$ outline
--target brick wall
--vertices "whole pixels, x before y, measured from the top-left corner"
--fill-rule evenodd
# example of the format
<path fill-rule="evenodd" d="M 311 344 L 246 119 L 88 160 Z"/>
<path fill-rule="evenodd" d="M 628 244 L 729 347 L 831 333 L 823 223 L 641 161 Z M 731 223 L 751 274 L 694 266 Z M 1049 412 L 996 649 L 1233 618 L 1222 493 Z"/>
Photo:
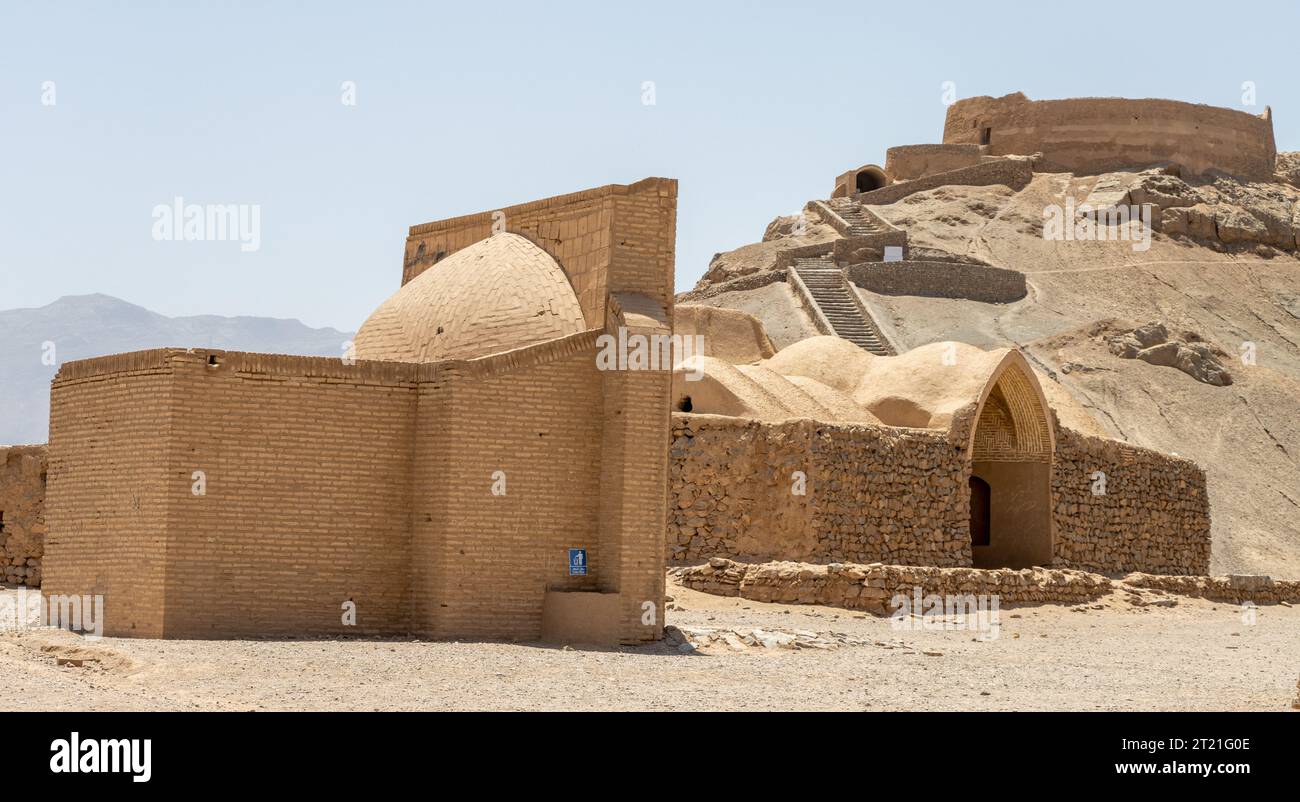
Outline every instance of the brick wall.
<path fill-rule="evenodd" d="M 614 185 L 411 227 L 406 241 L 402 280 L 403 285 L 442 258 L 492 234 L 495 212 L 500 212 L 505 230 L 526 236 L 558 261 L 570 279 L 590 328 L 603 326 L 607 293 L 619 291 L 643 292 L 659 300 L 665 308 L 672 309 L 675 234 L 676 180 L 652 177 L 629 185 Z"/>
<path fill-rule="evenodd" d="M 426 368 L 430 380 L 422 383 L 419 415 L 421 436 L 417 459 L 415 502 L 416 535 L 413 562 L 434 568 L 416 588 L 424 597 L 417 604 L 433 614 L 425 622 L 429 636 L 534 639 L 541 635 L 543 597 L 547 590 L 596 590 L 611 576 L 610 561 L 597 537 L 601 474 L 602 387 L 595 360 L 594 334 L 589 332 L 509 354 L 470 362 L 437 363 Z M 587 548 L 588 575 L 568 576 L 568 548 Z M 492 495 L 493 473 L 504 472 L 506 495 Z"/>
<path fill-rule="evenodd" d="M 605 371 L 602 375 L 604 395 L 603 448 L 607 462 L 601 474 L 601 537 L 608 552 L 617 552 L 617 568 L 611 589 L 620 593 L 621 639 L 625 642 L 657 639 L 662 635 L 664 583 L 663 563 L 668 474 L 668 443 L 653 436 L 657 432 L 667 432 L 670 426 L 671 378 L 670 370 L 643 370 L 639 371 Z M 672 334 L 670 325 L 632 327 L 631 334 Z"/>
<path fill-rule="evenodd" d="M 41 587 L 41 560 L 44 553 L 46 529 L 44 498 L 46 493 L 47 449 L 42 445 L 28 446 L 0 446 L 0 581 L 32 587 Z"/>
<path fill-rule="evenodd" d="M 409 629 L 408 593 L 410 481 L 416 397 L 413 366 L 367 362 L 345 365 L 337 359 L 199 351 L 174 354 L 170 443 L 166 632 L 176 637 L 319 634 L 394 634 Z M 343 625 L 343 603 L 356 604 L 356 626 Z M 193 494 L 195 470 L 206 474 L 206 494 Z"/>
<path fill-rule="evenodd" d="M 437 637 L 540 638 L 548 592 L 566 620 L 556 630 L 583 638 L 584 628 L 628 642 L 657 638 L 662 632 L 664 507 L 671 370 L 598 372 L 596 337 L 621 326 L 671 334 L 676 181 L 648 179 L 629 186 L 613 186 L 503 209 L 506 229 L 531 237 L 560 262 L 594 325 L 585 332 L 478 359 L 418 364 L 267 355 L 199 349 L 165 349 L 66 363 L 54 381 L 51 435 L 50 550 L 45 580 L 51 593 L 105 593 L 106 634 L 190 637 L 423 634 Z M 491 234 L 492 213 L 412 227 L 403 278 L 408 281 L 439 258 Z M 587 574 L 569 576 L 568 551 L 587 549 Z M 595 609 L 607 618 L 586 628 L 582 618 Z M 355 606 L 355 627 L 344 622 L 348 602 Z M 493 495 L 493 483 L 504 474 L 505 495 Z"/>
<path fill-rule="evenodd" d="M 172 369 L 168 350 L 152 350 L 63 364 L 52 385 L 46 518 L 49 530 L 43 562 L 43 592 L 53 594 L 99 594 L 104 596 L 105 634 L 159 637 L 163 634 L 165 560 L 169 490 Z"/>

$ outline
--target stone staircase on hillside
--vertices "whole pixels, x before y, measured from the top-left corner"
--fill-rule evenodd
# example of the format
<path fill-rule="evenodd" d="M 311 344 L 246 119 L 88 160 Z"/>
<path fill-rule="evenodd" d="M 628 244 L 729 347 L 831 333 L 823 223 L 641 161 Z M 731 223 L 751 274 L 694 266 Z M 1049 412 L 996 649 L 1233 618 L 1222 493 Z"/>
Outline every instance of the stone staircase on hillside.
<path fill-rule="evenodd" d="M 810 305 L 815 319 L 820 317 L 818 328 L 830 327 L 825 333 L 841 337 L 876 355 L 889 356 L 896 353 L 847 282 L 842 271 L 829 258 L 797 258 L 791 269 L 798 281 L 793 282 Z"/>
<path fill-rule="evenodd" d="M 882 234 L 895 229 L 878 217 L 864 209 L 862 205 L 851 199 L 841 198 L 829 201 L 828 206 L 849 226 L 844 236 L 855 237 Z"/>

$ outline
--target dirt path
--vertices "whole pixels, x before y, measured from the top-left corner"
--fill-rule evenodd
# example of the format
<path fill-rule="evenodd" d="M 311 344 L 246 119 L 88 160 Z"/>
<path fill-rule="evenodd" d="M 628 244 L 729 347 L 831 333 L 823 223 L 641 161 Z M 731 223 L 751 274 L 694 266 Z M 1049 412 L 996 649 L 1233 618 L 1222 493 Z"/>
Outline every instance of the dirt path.
<path fill-rule="evenodd" d="M 761 710 L 765 709 L 924 710 L 1286 710 L 1294 697 L 1300 669 L 1300 608 L 1261 606 L 1251 626 L 1236 605 L 1185 599 L 1168 608 L 1134 608 L 1115 597 L 1079 607 L 1045 606 L 1002 609 L 997 639 L 970 630 L 897 631 L 888 620 L 830 608 L 776 605 L 710 596 L 670 585 L 669 624 L 690 629 L 803 632 L 854 643 L 823 650 L 714 645 L 686 654 L 670 643 L 615 650 L 583 650 L 523 644 L 384 641 L 170 641 L 105 638 L 94 643 L 64 632 L 34 631 L 0 633 L 0 709 L 56 710 L 505 709 Z"/>

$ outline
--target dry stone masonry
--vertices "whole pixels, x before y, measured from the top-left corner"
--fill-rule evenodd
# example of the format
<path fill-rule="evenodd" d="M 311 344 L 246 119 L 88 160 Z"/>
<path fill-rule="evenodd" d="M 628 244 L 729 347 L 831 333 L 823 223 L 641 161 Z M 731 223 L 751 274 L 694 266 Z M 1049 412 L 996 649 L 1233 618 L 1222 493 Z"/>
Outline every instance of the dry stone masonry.
<path fill-rule="evenodd" d="M 971 557 L 966 508 L 966 479 L 953 444 L 941 433 L 879 426 L 833 426 L 806 420 L 775 424 L 721 417 L 674 414 L 670 457 L 670 510 L 668 518 L 668 559 L 677 562 L 696 562 L 718 556 L 757 560 L 798 560 L 822 562 L 884 562 L 933 565 L 969 565 Z M 806 477 L 805 493 L 800 494 L 798 471 Z"/>
<path fill-rule="evenodd" d="M 46 446 L 0 446 L 0 581 L 40 588 L 42 582 L 41 562 L 44 553 L 46 530 L 44 504 L 47 464 Z"/>
<path fill-rule="evenodd" d="M 1204 472 L 1192 461 L 1107 439 L 1086 436 L 1061 428 L 1052 475 L 1052 491 L 1056 532 L 1055 564 L 1062 566 L 1109 573 L 1140 571 L 1159 574 L 1208 574 L 1210 561 L 1210 512 Z"/>
<path fill-rule="evenodd" d="M 674 569 L 673 574 L 683 586 L 703 592 L 772 603 L 821 605 L 886 614 L 895 611 L 891 601 L 898 593 L 910 598 L 919 591 L 921 595 L 998 597 L 999 604 L 1026 603 L 1081 603 L 1099 598 L 1111 590 L 1111 582 L 1104 576 L 1080 571 L 1036 568 L 1019 570 L 930 567 L 839 563 L 820 565 L 791 562 L 747 564 L 716 557 L 705 564 Z"/>
<path fill-rule="evenodd" d="M 796 421 L 769 423 L 717 416 L 674 413 L 669 467 L 670 489 L 666 558 L 673 564 L 698 563 L 716 556 L 753 562 L 788 560 L 816 563 L 857 562 L 952 567 L 973 565 L 970 520 L 970 464 L 963 454 L 964 426 L 942 431 Z M 1193 462 L 1114 441 L 1086 436 L 1059 427 L 1051 481 L 1052 565 L 1093 571 L 1207 574 L 1210 554 L 1209 507 L 1204 474 Z M 798 471 L 804 473 L 804 494 L 798 493 Z"/>
<path fill-rule="evenodd" d="M 1300 582 L 1275 581 L 1268 577 L 1158 576 L 1136 573 L 1113 579 L 1098 573 L 1066 569 L 983 569 L 835 563 L 824 565 L 794 562 L 744 563 L 716 557 L 704 564 L 674 568 L 671 573 L 681 585 L 697 591 L 770 603 L 822 605 L 882 614 L 892 613 L 899 606 L 891 601 L 897 596 L 996 597 L 999 604 L 1077 604 L 1095 600 L 1117 590 L 1125 591 L 1131 604 L 1142 606 L 1160 602 L 1146 598 L 1145 590 L 1224 602 L 1266 604 L 1300 602 Z"/>

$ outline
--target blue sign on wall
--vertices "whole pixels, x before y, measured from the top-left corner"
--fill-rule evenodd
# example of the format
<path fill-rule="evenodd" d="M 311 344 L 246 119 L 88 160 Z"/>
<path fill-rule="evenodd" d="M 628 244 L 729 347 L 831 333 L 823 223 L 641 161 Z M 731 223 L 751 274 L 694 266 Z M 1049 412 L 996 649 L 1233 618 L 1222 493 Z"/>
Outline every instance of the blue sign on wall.
<path fill-rule="evenodd" d="M 586 549 L 572 548 L 568 550 L 569 558 L 569 576 L 583 576 L 587 575 L 587 556 Z"/>

